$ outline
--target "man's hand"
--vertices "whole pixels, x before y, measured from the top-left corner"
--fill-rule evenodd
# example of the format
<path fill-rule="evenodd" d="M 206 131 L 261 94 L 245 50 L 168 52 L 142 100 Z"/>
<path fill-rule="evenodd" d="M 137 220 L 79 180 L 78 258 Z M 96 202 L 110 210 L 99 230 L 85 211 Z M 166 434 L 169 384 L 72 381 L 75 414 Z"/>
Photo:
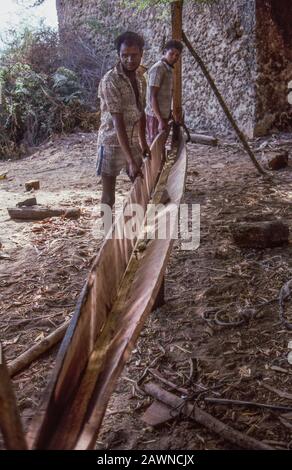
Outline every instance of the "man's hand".
<path fill-rule="evenodd" d="M 143 178 L 143 174 L 141 170 L 135 161 L 132 161 L 132 162 L 128 164 L 127 173 L 131 181 L 134 182 L 137 177 L 139 176 L 142 178 Z"/>
<path fill-rule="evenodd" d="M 151 161 L 151 152 L 149 147 L 147 143 L 146 143 L 143 145 L 142 152 L 144 158 L 149 158 Z"/>
<path fill-rule="evenodd" d="M 167 131 L 168 131 L 168 119 L 164 119 L 163 118 L 159 119 L 158 131 L 160 132 Z"/>

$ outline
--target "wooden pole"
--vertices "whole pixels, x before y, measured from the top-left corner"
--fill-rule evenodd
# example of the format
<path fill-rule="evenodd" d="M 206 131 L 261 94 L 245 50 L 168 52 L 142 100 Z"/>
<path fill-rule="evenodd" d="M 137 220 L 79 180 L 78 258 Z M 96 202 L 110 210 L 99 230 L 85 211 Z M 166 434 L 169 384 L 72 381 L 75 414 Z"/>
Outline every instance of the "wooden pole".
<path fill-rule="evenodd" d="M 253 450 L 273 450 L 273 448 L 266 444 L 259 441 L 232 428 L 214 417 L 202 409 L 178 397 L 178 396 L 163 389 L 156 384 L 152 382 L 146 384 L 144 387 L 145 391 L 156 399 L 174 409 L 178 413 L 180 412 L 204 427 L 220 436 L 235 445 L 244 449 Z"/>
<path fill-rule="evenodd" d="M 28 367 L 31 363 L 37 359 L 43 354 L 48 351 L 61 341 L 65 335 L 69 324 L 69 322 L 65 322 L 48 336 L 27 350 L 16 359 L 8 364 L 8 368 L 10 377 L 12 377 L 24 369 Z"/>
<path fill-rule="evenodd" d="M 212 77 L 200 56 L 193 47 L 184 32 L 182 32 L 183 41 L 194 58 L 200 67 L 219 102 L 227 118 L 231 124 L 243 146 L 250 158 L 252 162 L 260 174 L 268 176 L 257 160 L 243 133 L 238 126 L 227 105 L 224 100 L 215 83 Z"/>
<path fill-rule="evenodd" d="M 173 129 L 173 142 L 178 142 L 179 138 L 179 125 L 175 123 L 180 123 L 182 120 L 182 60 L 181 56 L 179 60 L 175 66 L 174 75 L 174 82 L 173 105 L 174 126 Z M 172 31 L 172 38 L 179 41 L 182 41 L 183 23 L 183 0 L 179 0 L 181 1 L 176 1 L 171 4 Z"/>
<path fill-rule="evenodd" d="M 0 345 L 0 428 L 2 432 L 5 445 L 8 450 L 27 450 L 27 444 L 25 439 L 21 421 L 19 414 L 13 389 L 2 349 L 1 342 Z"/>

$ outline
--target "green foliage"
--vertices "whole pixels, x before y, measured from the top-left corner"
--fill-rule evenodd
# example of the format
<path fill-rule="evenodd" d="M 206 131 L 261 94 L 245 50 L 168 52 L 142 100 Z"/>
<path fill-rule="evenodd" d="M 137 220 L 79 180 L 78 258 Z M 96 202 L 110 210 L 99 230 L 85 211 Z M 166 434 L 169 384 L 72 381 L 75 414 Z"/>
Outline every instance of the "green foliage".
<path fill-rule="evenodd" d="M 81 87 L 79 80 L 77 76 L 73 71 L 68 69 L 64 67 L 59 67 L 52 77 L 53 81 L 52 89 L 61 100 L 66 104 L 81 104 L 82 96 L 83 95 Z"/>
<path fill-rule="evenodd" d="M 53 76 L 35 72 L 28 64 L 16 63 L 9 67 L 2 67 L 0 75 L 0 81 L 2 92 L 2 102 L 0 112 L 0 156 L 7 156 L 11 150 L 14 154 L 17 146 L 24 144 L 29 147 L 37 145 L 52 134 L 63 131 L 68 132 L 74 129 L 80 122 L 80 114 L 84 109 L 82 98 L 83 92 L 75 73 L 65 68 L 59 68 Z"/>
<path fill-rule="evenodd" d="M 42 25 L 35 31 L 26 25 L 19 31 L 10 31 L 7 37 L 5 52 L 0 56 L 0 90 L 1 94 L 0 105 L 0 158 L 6 156 L 19 155 L 22 145 L 32 146 L 37 145 L 54 133 L 59 132 L 69 132 L 87 120 L 92 118 L 91 125 L 95 126 L 96 114 L 93 108 L 90 118 L 85 103 L 85 88 L 92 91 L 91 103 L 95 102 L 95 95 L 97 88 L 97 71 L 103 69 L 103 63 L 104 57 L 99 58 L 83 44 L 79 44 L 74 35 L 67 40 L 68 57 L 74 57 L 71 62 L 64 59 L 66 50 L 63 43 L 62 54 L 60 54 L 58 33 Z M 171 4 L 173 0 L 119 0 L 120 4 L 132 8 L 138 9 L 161 5 L 166 6 Z M 92 18 L 88 24 L 99 33 L 111 33 L 113 37 L 122 32 L 114 25 L 111 30 L 102 20 Z M 110 9 L 110 2 L 104 0 L 100 6 L 101 17 L 108 16 Z M 43 0 L 17 0 L 25 6 L 36 6 L 42 4 Z M 214 3 L 219 0 L 189 0 L 202 4 Z M 78 77 L 80 77 L 85 86 L 83 88 Z M 63 63 L 67 67 L 59 67 Z"/>
<path fill-rule="evenodd" d="M 59 64 L 58 51 L 59 53 L 59 40 L 58 33 L 53 29 L 45 25 L 41 22 L 36 30 L 26 26 L 16 30 L 12 29 L 6 31 L 5 46 L 0 56 L 0 64 L 15 63 L 19 62 L 31 65 L 34 70 L 38 72 L 51 73 L 56 70 Z"/>
<path fill-rule="evenodd" d="M 39 144 L 54 133 L 72 131 L 76 126 L 83 127 L 86 131 L 86 125 L 82 123 L 87 119 L 87 109 L 84 90 L 76 73 L 67 67 L 60 67 L 59 45 L 57 33 L 46 28 L 36 31 L 26 30 L 10 32 L 10 39 L 7 43 L 5 51 L 0 58 L 0 89 L 1 93 L 0 108 L 0 158 L 19 156 L 25 149 Z"/>
<path fill-rule="evenodd" d="M 27 64 L 16 63 L 11 66 L 2 68 L 0 77 L 2 88 L 2 101 L 1 120 L 2 128 L 5 132 L 8 139 L 16 144 L 20 143 L 29 127 L 32 135 L 28 140 L 36 140 L 37 135 L 43 132 L 42 125 L 38 125 L 46 115 L 48 111 L 49 105 L 43 96 L 42 90 L 46 85 L 45 77 L 35 73 Z M 41 98 L 41 106 L 38 104 Z M 1 148 L 3 143 L 0 141 Z"/>

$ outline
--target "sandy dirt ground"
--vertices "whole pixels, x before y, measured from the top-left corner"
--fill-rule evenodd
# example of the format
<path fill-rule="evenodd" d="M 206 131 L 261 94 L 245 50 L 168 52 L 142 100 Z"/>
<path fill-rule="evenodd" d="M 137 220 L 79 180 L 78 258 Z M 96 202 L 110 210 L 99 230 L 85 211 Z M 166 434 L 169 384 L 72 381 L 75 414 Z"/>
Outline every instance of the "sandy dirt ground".
<path fill-rule="evenodd" d="M 201 205 L 201 243 L 196 251 L 182 251 L 179 242 L 175 243 L 166 275 L 165 305 L 151 314 L 146 323 L 135 349 L 120 378 L 110 401 L 97 444 L 97 449 L 232 449 L 237 447 L 182 415 L 156 428 L 146 425 L 141 418 L 152 400 L 142 391 L 146 382 L 153 380 L 168 388 L 153 375 L 158 373 L 166 380 L 175 384 L 172 391 L 181 397 L 180 387 L 186 389 L 185 399 L 198 405 L 223 422 L 244 433 L 279 449 L 289 449 L 292 445 L 292 368 L 287 359 L 292 333 L 280 321 L 277 299 L 281 288 L 292 276 L 292 245 L 263 250 L 239 249 L 231 237 L 231 227 L 238 222 L 282 218 L 292 227 L 292 176 L 291 167 L 278 171 L 272 181 L 259 176 L 238 143 L 223 139 L 218 147 L 189 144 L 188 149 L 189 157 L 188 172 L 184 202 Z M 15 161 L 0 162 L 0 175 L 8 171 L 7 178 L 0 180 L 0 323 L 1 339 L 8 362 L 49 334 L 71 316 L 93 259 L 102 241 L 96 228 L 100 195 L 100 187 L 95 176 L 96 135 L 78 133 L 70 136 L 58 137 L 42 146 L 30 157 Z M 54 364 L 57 348 L 12 379 L 25 428 L 36 410 Z M 17 222 L 10 220 L 6 210 L 32 194 L 25 192 L 24 182 L 38 178 L 41 188 L 34 193 L 38 203 L 51 206 L 81 207 L 82 214 L 78 220 L 54 218 L 39 222 Z M 291 134 L 253 141 L 252 145 L 259 159 L 274 149 L 291 149 Z M 288 406 L 287 410 L 266 409 L 262 407 L 211 404 L 206 398 L 241 400 L 277 406 Z M 118 206 L 130 188 L 127 176 L 121 176 L 117 186 Z M 292 309 L 287 301 L 285 314 L 292 319 Z"/>

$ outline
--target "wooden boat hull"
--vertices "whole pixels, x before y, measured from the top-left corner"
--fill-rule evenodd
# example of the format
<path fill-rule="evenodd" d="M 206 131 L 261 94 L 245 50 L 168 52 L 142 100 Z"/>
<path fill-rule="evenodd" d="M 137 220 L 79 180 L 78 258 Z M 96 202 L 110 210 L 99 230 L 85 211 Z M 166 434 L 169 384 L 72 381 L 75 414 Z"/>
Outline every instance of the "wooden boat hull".
<path fill-rule="evenodd" d="M 170 234 L 164 239 L 150 240 L 142 251 L 135 252 L 144 239 L 115 238 L 115 234 L 121 231 L 124 220 L 121 216 L 107 237 L 94 263 L 57 357 L 56 365 L 37 416 L 33 421 L 28 436 L 30 448 L 39 449 L 94 449 L 96 439 L 106 408 L 107 404 L 116 382 L 131 352 L 147 316 L 151 311 L 162 281 L 172 245 L 174 241 Z M 183 140 L 180 145 L 177 161 L 165 163 L 161 172 L 164 156 L 164 136 L 160 135 L 154 144 L 152 160 L 145 163 L 143 180 L 136 180 L 124 208 L 124 212 L 138 202 L 145 212 L 157 182 L 158 189 L 167 188 L 171 202 L 164 208 L 168 213 L 175 211 L 183 195 L 186 170 L 186 153 Z M 143 233 L 143 220 L 139 228 Z M 157 216 L 153 224 L 157 224 Z"/>

